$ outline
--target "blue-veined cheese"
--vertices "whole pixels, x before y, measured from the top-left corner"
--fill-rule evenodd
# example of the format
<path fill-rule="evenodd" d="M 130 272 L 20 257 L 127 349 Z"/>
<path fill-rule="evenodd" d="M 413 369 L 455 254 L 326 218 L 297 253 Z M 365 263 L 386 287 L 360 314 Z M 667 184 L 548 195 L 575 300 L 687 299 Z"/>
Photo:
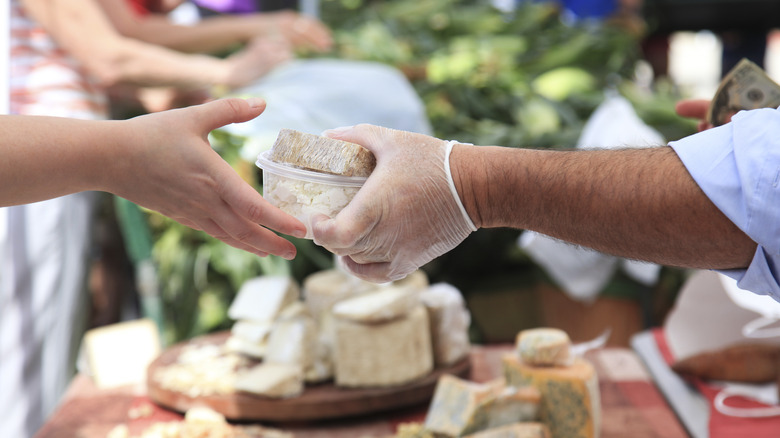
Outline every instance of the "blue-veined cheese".
<path fill-rule="evenodd" d="M 485 383 L 475 383 L 449 375 L 444 375 L 439 379 L 425 422 L 425 428 L 439 435 L 449 437 L 458 437 L 509 424 L 526 421 L 533 421 L 537 419 L 541 395 L 537 389 L 529 386 L 521 387 L 508 386 L 503 378 Z"/>
<path fill-rule="evenodd" d="M 551 438 L 549 430 L 543 423 L 537 422 L 519 422 L 490 429 L 466 436 L 465 438 Z"/>
<path fill-rule="evenodd" d="M 569 366 L 535 366 L 524 363 L 515 353 L 508 353 L 502 359 L 505 376 L 509 385 L 532 385 L 540 391 L 542 398 L 540 409 L 540 420 L 548 426 L 553 438 L 597 438 L 600 433 L 601 408 L 597 375 L 591 363 L 577 356 Z"/>
<path fill-rule="evenodd" d="M 571 342 L 567 333 L 561 329 L 553 328 L 536 328 L 520 331 L 516 337 L 516 349 L 520 357 L 525 363 L 533 365 L 569 365 L 573 359 L 571 351 Z"/>

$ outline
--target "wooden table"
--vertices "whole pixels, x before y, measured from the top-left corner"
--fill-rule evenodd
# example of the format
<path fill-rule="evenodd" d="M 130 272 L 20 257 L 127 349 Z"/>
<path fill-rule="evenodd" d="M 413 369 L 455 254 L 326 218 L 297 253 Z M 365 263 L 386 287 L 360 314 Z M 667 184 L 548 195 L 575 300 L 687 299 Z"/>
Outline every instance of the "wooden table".
<path fill-rule="evenodd" d="M 602 438 L 622 438 L 628 436 L 639 438 L 682 438 L 688 436 L 672 410 L 654 384 L 639 358 L 632 350 L 620 348 L 609 348 L 590 352 L 586 355 L 595 365 L 599 378 L 602 408 Z M 36 438 L 76 437 L 81 438 L 103 438 L 116 424 L 128 424 L 133 429 L 140 429 L 154 421 L 172 421 L 180 419 L 182 415 L 158 407 L 149 400 L 143 387 L 124 387 L 108 390 L 98 390 L 88 377 L 79 374 L 72 383 L 61 405 L 37 434 Z M 428 405 L 424 405 L 365 417 L 306 423 L 268 425 L 293 432 L 297 438 L 349 438 L 386 437 L 393 434 L 399 423 L 424 420 Z M 493 346 L 474 346 L 471 354 L 472 364 L 470 380 L 482 382 L 501 375 L 501 356 L 513 347 L 506 345 Z M 152 414 L 139 419 L 130 418 L 137 408 L 151 408 Z"/>

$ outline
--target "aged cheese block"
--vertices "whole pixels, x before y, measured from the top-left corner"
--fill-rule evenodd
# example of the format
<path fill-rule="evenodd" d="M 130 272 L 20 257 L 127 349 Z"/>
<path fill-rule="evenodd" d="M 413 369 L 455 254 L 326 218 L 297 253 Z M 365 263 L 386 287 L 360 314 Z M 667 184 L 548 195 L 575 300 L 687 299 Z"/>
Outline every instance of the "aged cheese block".
<path fill-rule="evenodd" d="M 272 328 L 272 322 L 268 321 L 259 321 L 241 320 L 235 322 L 231 329 L 231 335 L 244 340 L 248 342 L 257 344 L 265 342 Z"/>
<path fill-rule="evenodd" d="M 307 169 L 322 172 L 346 176 L 357 176 L 366 177 L 370 175 L 376 164 L 375 157 L 371 152 L 359 145 L 326 137 L 301 132 L 289 129 L 281 129 L 271 150 L 271 159 L 277 162 L 290 164 Z"/>
<path fill-rule="evenodd" d="M 524 363 L 513 352 L 502 356 L 503 367 L 508 384 L 517 386 L 532 385 L 542 393 L 542 402 L 540 406 L 540 420 L 548 426 L 553 438 L 594 438 L 599 436 L 601 414 L 600 397 L 597 376 L 594 368 L 590 362 L 577 356 L 570 366 L 535 366 Z"/>
<path fill-rule="evenodd" d="M 369 324 L 338 317 L 334 317 L 334 352 L 335 382 L 337 386 L 350 387 L 384 387 L 404 384 L 429 374 L 433 368 L 433 361 L 427 313 L 421 304 L 403 316 L 389 321 Z"/>
<path fill-rule="evenodd" d="M 311 314 L 317 319 L 321 319 L 323 312 L 331 310 L 332 306 L 340 301 L 374 290 L 379 286 L 377 284 L 368 282 L 348 274 L 339 269 L 330 269 L 314 273 L 306 277 L 303 282 L 303 291 L 304 301 Z"/>
<path fill-rule="evenodd" d="M 421 293 L 420 298 L 429 313 L 434 356 L 434 362 L 437 367 L 449 365 L 464 357 L 469 353 L 470 345 L 469 336 L 470 314 L 466 307 L 462 296 L 459 290 L 453 286 L 445 283 L 439 283 L 429 287 Z"/>
<path fill-rule="evenodd" d="M 535 422 L 519 422 L 490 429 L 470 435 L 464 438 L 551 438 L 549 430 L 543 423 Z"/>
<path fill-rule="evenodd" d="M 537 328 L 520 331 L 516 337 L 516 348 L 520 357 L 525 363 L 533 365 L 569 365 L 573 359 L 571 352 L 571 342 L 566 332 L 556 328 Z"/>
<path fill-rule="evenodd" d="M 273 321 L 283 308 L 299 299 L 300 295 L 300 288 L 293 278 L 283 276 L 262 276 L 248 280 L 242 285 L 228 310 L 228 316 L 234 320 Z"/>
<path fill-rule="evenodd" d="M 416 289 L 409 287 L 386 286 L 375 290 L 375 291 L 342 301 L 333 306 L 332 313 L 337 317 L 355 322 L 370 323 L 377 323 L 396 319 L 408 314 L 411 309 L 419 305 L 419 293 Z"/>
<path fill-rule="evenodd" d="M 503 378 L 482 384 L 470 382 L 447 374 L 439 379 L 425 422 L 426 429 L 443 436 L 457 437 L 500 426 L 523 421 L 537 420 L 541 394 L 535 387 L 509 387 Z"/>
<path fill-rule="evenodd" d="M 246 370 L 242 371 L 237 374 L 234 385 L 236 390 L 276 398 L 285 398 L 298 396 L 303 392 L 304 386 L 303 374 L 301 368 L 293 365 L 269 363 L 263 363 Z"/>

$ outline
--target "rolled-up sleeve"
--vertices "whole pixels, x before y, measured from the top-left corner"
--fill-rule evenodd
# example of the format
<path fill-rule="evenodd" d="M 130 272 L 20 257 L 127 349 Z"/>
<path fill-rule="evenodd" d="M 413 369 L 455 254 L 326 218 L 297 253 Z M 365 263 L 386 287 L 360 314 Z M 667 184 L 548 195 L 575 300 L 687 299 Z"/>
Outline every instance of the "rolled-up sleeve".
<path fill-rule="evenodd" d="M 780 261 L 780 111 L 772 108 L 741 112 L 734 116 L 731 123 L 690 136 L 670 144 L 694 179 L 711 201 L 732 221 L 759 245 L 748 269 L 721 271 L 725 274 L 737 280 L 739 287 L 761 294 L 769 294 L 780 302 L 780 286 L 777 275 L 777 266 Z"/>

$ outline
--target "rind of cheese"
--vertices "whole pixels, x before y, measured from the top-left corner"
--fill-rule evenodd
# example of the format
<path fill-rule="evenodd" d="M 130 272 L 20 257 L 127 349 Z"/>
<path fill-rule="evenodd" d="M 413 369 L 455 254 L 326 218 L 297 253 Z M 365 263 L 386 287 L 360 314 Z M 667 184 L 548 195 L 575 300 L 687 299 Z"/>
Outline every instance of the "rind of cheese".
<path fill-rule="evenodd" d="M 561 329 L 553 328 L 536 328 L 520 331 L 516 337 L 516 349 L 521 359 L 527 364 L 545 366 L 565 366 L 570 364 L 573 359 L 571 351 L 571 342 L 567 333 Z"/>
<path fill-rule="evenodd" d="M 300 295 L 300 288 L 293 278 L 285 276 L 260 276 L 246 281 L 241 287 L 228 310 L 228 316 L 234 320 L 273 321 L 283 308 L 299 299 Z"/>
<path fill-rule="evenodd" d="M 537 420 L 541 394 L 535 387 L 509 387 L 503 378 L 485 383 L 475 383 L 449 375 L 444 375 L 438 381 L 430 407 L 426 417 L 425 428 L 439 435 L 450 437 L 457 437 L 517 422 Z"/>
<path fill-rule="evenodd" d="M 338 175 L 368 177 L 376 166 L 376 160 L 373 154 L 363 147 L 357 144 L 335 139 L 301 132 L 289 129 L 281 129 L 271 150 L 271 159 L 276 162 L 291 164 L 305 169 Z"/>
<path fill-rule="evenodd" d="M 318 321 L 322 316 L 324 312 L 328 312 L 335 304 L 343 300 L 364 294 L 378 288 L 377 284 L 368 282 L 348 274 L 339 269 L 330 269 L 314 273 L 306 277 L 303 282 L 303 291 L 304 301 L 309 311 Z"/>
<path fill-rule="evenodd" d="M 540 406 L 540 418 L 549 428 L 553 438 L 597 438 L 600 432 L 601 410 L 597 375 L 592 364 L 584 359 L 577 357 L 570 366 L 561 367 L 537 366 L 526 364 L 514 354 L 510 353 L 502 357 L 503 370 L 508 383 L 517 386 L 530 385 L 535 387 L 542 393 L 542 402 Z"/>
<path fill-rule="evenodd" d="M 336 317 L 334 321 L 334 348 L 335 382 L 337 386 L 348 387 L 385 387 L 399 385 L 413 381 L 430 373 L 433 368 L 433 362 L 427 312 L 421 304 L 406 315 L 387 322 L 367 324 Z"/>
<path fill-rule="evenodd" d="M 439 283 L 431 286 L 422 292 L 420 296 L 421 301 L 429 312 L 435 364 L 437 367 L 450 365 L 464 357 L 469 353 L 470 347 L 469 332 L 470 314 L 466 307 L 462 296 L 459 290 L 453 286 L 445 283 Z"/>
<path fill-rule="evenodd" d="M 303 375 L 300 367 L 283 364 L 263 363 L 256 366 L 238 373 L 234 383 L 236 390 L 269 397 L 278 398 L 285 398 L 294 397 L 302 394 L 304 387 Z"/>
<path fill-rule="evenodd" d="M 379 323 L 400 318 L 409 313 L 411 309 L 419 305 L 419 292 L 412 287 L 401 287 L 389 286 L 380 288 L 375 291 L 342 301 L 333 306 L 332 312 L 336 317 L 362 323 Z"/>
<path fill-rule="evenodd" d="M 538 422 L 519 422 L 490 429 L 466 436 L 465 438 L 551 438 L 550 432 L 545 424 Z"/>

